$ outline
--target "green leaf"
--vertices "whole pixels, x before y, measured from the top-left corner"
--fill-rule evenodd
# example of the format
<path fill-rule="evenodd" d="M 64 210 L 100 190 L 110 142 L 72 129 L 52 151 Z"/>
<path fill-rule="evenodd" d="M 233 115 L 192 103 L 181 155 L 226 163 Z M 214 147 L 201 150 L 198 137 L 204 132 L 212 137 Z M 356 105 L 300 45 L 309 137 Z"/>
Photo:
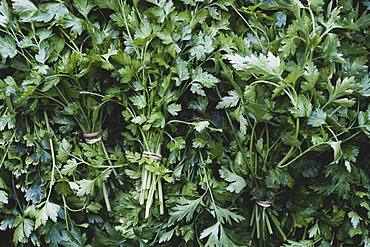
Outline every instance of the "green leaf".
<path fill-rule="evenodd" d="M 121 82 L 124 83 L 129 83 L 131 81 L 135 74 L 131 67 L 127 66 L 125 66 L 125 67 L 118 70 L 119 75 L 120 73 L 121 78 Z"/>
<path fill-rule="evenodd" d="M 171 215 L 171 219 L 175 221 L 180 221 L 185 218 L 187 222 L 191 221 L 193 217 L 194 213 L 198 207 L 202 202 L 202 197 L 198 197 L 200 198 L 193 200 L 189 200 L 184 198 L 180 198 L 177 205 L 173 208 L 173 211 Z"/>
<path fill-rule="evenodd" d="M 201 96 L 206 96 L 205 91 L 204 93 L 203 86 L 199 83 L 193 83 L 192 82 L 191 87 L 190 89 L 192 93 L 197 94 Z"/>
<path fill-rule="evenodd" d="M 36 217 L 35 226 L 36 230 L 39 226 L 44 225 L 45 225 L 48 219 L 50 219 L 55 222 L 57 221 L 57 215 L 61 208 L 58 204 L 52 203 L 47 201 L 41 209 L 42 210 L 39 210 Z"/>
<path fill-rule="evenodd" d="M 200 239 L 203 239 L 211 235 L 214 239 L 218 241 L 218 236 L 219 232 L 220 224 L 218 221 L 217 223 L 203 230 L 200 236 Z M 208 245 L 210 245 L 209 243 Z"/>
<path fill-rule="evenodd" d="M 34 224 L 32 220 L 25 218 L 18 218 L 15 223 L 15 225 L 17 225 L 16 229 L 14 230 L 13 241 L 15 244 L 22 243 L 27 243 L 32 232 L 34 228 Z"/>
<path fill-rule="evenodd" d="M 15 114 L 7 114 L 0 117 L 0 131 L 2 131 L 7 127 L 9 129 L 13 129 L 15 126 Z"/>
<path fill-rule="evenodd" d="M 6 35 L 4 37 L 0 37 L 0 54 L 3 59 L 4 60 L 9 57 L 9 58 L 13 58 L 17 55 L 17 51 L 15 41 L 10 36 Z"/>
<path fill-rule="evenodd" d="M 353 77 L 346 77 L 342 80 L 339 78 L 336 83 L 334 90 L 332 90 L 329 86 L 329 91 L 330 95 L 329 100 L 327 103 L 327 105 L 333 102 L 339 98 L 344 96 L 351 95 L 354 91 L 354 87 L 358 85 L 355 84 L 355 78 Z"/>
<path fill-rule="evenodd" d="M 143 124 L 147 121 L 146 117 L 144 116 L 137 116 L 135 117 L 130 121 L 136 124 L 142 125 Z"/>
<path fill-rule="evenodd" d="M 134 35 L 134 43 L 137 45 L 142 45 L 146 43 L 150 38 L 152 34 L 152 25 L 151 27 L 149 20 L 148 22 L 148 18 L 144 17 L 142 21 L 139 29 L 137 29 Z"/>
<path fill-rule="evenodd" d="M 66 162 L 71 152 L 72 146 L 68 141 L 67 139 L 63 138 L 63 139 L 60 144 L 58 148 L 57 155 L 57 159 L 61 162 Z"/>
<path fill-rule="evenodd" d="M 146 1 L 151 2 L 154 4 L 159 6 L 151 9 L 153 14 L 157 17 L 159 23 L 163 23 L 169 14 L 175 9 L 172 1 L 159 1 L 157 4 L 157 1 L 149 0 Z"/>
<path fill-rule="evenodd" d="M 287 17 L 285 13 L 282 11 L 278 11 L 276 14 L 276 26 L 281 27 L 285 26 L 286 25 L 286 21 Z"/>
<path fill-rule="evenodd" d="M 301 240 L 299 241 L 287 240 L 288 243 L 284 244 L 283 247 L 312 247 L 314 246 L 314 242 L 310 240 Z"/>
<path fill-rule="evenodd" d="M 60 184 L 64 186 L 62 186 L 65 191 L 66 192 L 70 192 L 68 191 L 68 187 L 71 189 L 75 191 L 78 191 L 79 190 L 79 186 L 76 182 L 70 181 L 68 181 L 68 186 L 67 188 L 66 184 L 64 183 L 62 183 Z"/>
<path fill-rule="evenodd" d="M 58 78 L 49 78 L 44 81 L 44 85 L 41 90 L 41 91 L 46 92 L 57 85 L 60 81 L 60 79 Z"/>
<path fill-rule="evenodd" d="M 68 160 L 66 165 L 64 165 L 61 171 L 62 174 L 65 175 L 69 176 L 73 175 L 74 172 L 78 166 L 78 163 L 76 159 L 72 158 L 73 159 Z"/>
<path fill-rule="evenodd" d="M 48 57 L 47 51 L 48 47 L 40 47 L 39 52 L 39 53 L 35 55 L 35 58 L 37 62 L 44 64 L 46 61 Z"/>
<path fill-rule="evenodd" d="M 308 117 L 311 115 L 312 109 L 312 105 L 309 99 L 303 95 L 299 95 L 297 99 L 297 103 L 295 107 L 293 108 L 289 108 L 289 110 L 295 118 L 304 117 Z"/>
<path fill-rule="evenodd" d="M 335 142 L 330 142 L 328 143 L 331 147 L 333 149 L 334 153 L 333 163 L 338 163 L 338 162 L 342 155 L 341 142 L 342 141 L 339 141 Z"/>
<path fill-rule="evenodd" d="M 181 111 L 182 107 L 181 109 L 181 104 L 172 104 L 168 106 L 168 112 L 173 116 L 177 116 L 179 111 Z"/>
<path fill-rule="evenodd" d="M 86 19 L 89 13 L 95 5 L 92 1 L 84 0 L 75 0 L 73 2 L 79 12 L 80 12 Z"/>
<path fill-rule="evenodd" d="M 61 239 L 60 244 L 65 247 L 86 247 L 89 245 L 86 245 L 87 240 L 86 233 L 81 234 L 77 227 L 68 231 L 63 231 L 63 234 Z"/>
<path fill-rule="evenodd" d="M 201 61 L 205 59 L 207 54 L 210 54 L 214 49 L 213 42 L 213 38 L 212 36 L 207 34 L 202 32 L 204 31 L 200 31 L 194 38 L 195 42 L 195 45 L 191 47 L 189 51 L 191 56 L 191 57 L 195 57 L 197 61 Z M 207 14 L 206 11 L 203 13 Z"/>
<path fill-rule="evenodd" d="M 311 62 L 306 65 L 305 70 L 303 75 L 306 80 L 306 81 L 301 84 L 301 86 L 302 90 L 311 92 L 312 91 L 314 90 L 316 83 L 318 80 L 320 74 L 313 62 Z"/>
<path fill-rule="evenodd" d="M 65 29 L 71 28 L 71 32 L 73 36 L 81 35 L 84 29 L 83 28 L 83 21 L 80 19 L 74 16 L 70 15 L 66 15 L 58 21 L 58 23 Z"/>
<path fill-rule="evenodd" d="M 308 230 L 309 236 L 309 238 L 315 238 L 320 235 L 320 229 L 318 224 L 316 221 L 315 225 L 314 225 Z"/>
<path fill-rule="evenodd" d="M 362 219 L 355 211 L 352 211 L 348 213 L 348 217 L 350 218 L 353 228 L 355 228 L 356 229 L 359 223 Z"/>
<path fill-rule="evenodd" d="M 363 77 L 360 83 L 360 87 L 359 91 L 362 96 L 366 97 L 370 97 L 370 77 L 367 75 Z"/>
<path fill-rule="evenodd" d="M 297 137 L 296 139 L 295 133 L 289 132 L 284 133 L 281 137 L 281 138 L 284 144 L 288 145 L 289 146 L 300 147 L 301 143 L 301 142 Z"/>
<path fill-rule="evenodd" d="M 99 212 L 102 207 L 102 205 L 97 202 L 92 202 L 87 206 L 87 210 L 96 214 Z"/>
<path fill-rule="evenodd" d="M 12 5 L 14 10 L 21 18 L 21 20 L 26 21 L 30 21 L 31 17 L 35 14 L 38 9 L 37 8 L 33 3 L 32 1 L 28 0 L 12 0 Z"/>
<path fill-rule="evenodd" d="M 66 6 L 64 4 L 60 3 L 50 2 L 52 3 L 47 3 L 39 5 L 38 4 L 39 11 L 35 14 L 33 15 L 32 19 L 38 22 L 45 22 L 43 23 L 49 22 L 54 19 L 58 21 L 62 19 L 62 18 L 70 13 Z"/>
<path fill-rule="evenodd" d="M 348 232 L 349 237 L 352 238 L 357 235 L 360 236 L 363 232 L 362 233 L 362 228 L 358 227 L 359 228 L 350 228 Z"/>
<path fill-rule="evenodd" d="M 226 189 L 231 192 L 239 193 L 246 187 L 246 183 L 244 179 L 240 176 L 230 171 L 225 168 L 221 168 L 223 169 L 219 169 L 219 171 L 221 178 L 226 179 L 224 180 L 230 183 Z"/>
<path fill-rule="evenodd" d="M 34 183 L 27 191 L 25 195 L 26 201 L 32 201 L 33 204 L 38 204 L 36 203 L 42 202 L 40 201 L 44 198 L 44 194 L 41 185 L 37 183 Z"/>
<path fill-rule="evenodd" d="M 225 224 L 227 223 L 231 225 L 232 223 L 232 221 L 234 221 L 238 223 L 244 220 L 245 220 L 245 218 L 233 212 L 228 209 L 220 207 L 216 205 L 214 208 L 217 219 L 221 224 Z"/>
<path fill-rule="evenodd" d="M 221 98 L 221 101 L 217 104 L 216 109 L 222 109 L 234 107 L 239 103 L 240 98 L 238 94 L 235 90 L 233 90 L 228 92 L 229 96 L 225 96 Z"/>
<path fill-rule="evenodd" d="M 194 127 L 197 132 L 201 132 L 205 130 L 210 124 L 208 121 L 202 121 L 195 123 Z"/>
<path fill-rule="evenodd" d="M 82 196 L 92 194 L 94 191 L 95 180 L 92 180 L 84 179 L 77 182 L 79 184 L 79 188 L 77 192 L 77 196 L 81 197 Z"/>
<path fill-rule="evenodd" d="M 199 67 L 194 71 L 193 76 L 193 82 L 199 82 L 203 87 L 210 88 L 214 87 L 216 84 L 220 82 L 220 80 L 211 74 L 205 71 L 204 71 Z"/>
<path fill-rule="evenodd" d="M 310 125 L 314 127 L 318 127 L 324 125 L 326 122 L 326 113 L 322 110 L 320 108 L 316 108 L 312 113 L 308 120 L 308 125 Z"/>
<path fill-rule="evenodd" d="M 159 243 L 167 242 L 167 241 L 171 240 L 172 237 L 175 231 L 175 229 L 173 229 L 169 231 L 164 233 L 160 236 Z"/>
<path fill-rule="evenodd" d="M 176 73 L 177 73 L 179 78 L 179 82 L 178 85 L 183 81 L 188 80 L 190 77 L 188 67 L 188 62 L 185 61 L 179 58 L 176 61 Z"/>
<path fill-rule="evenodd" d="M 139 108 L 137 109 L 142 109 L 146 107 L 146 100 L 144 95 L 138 95 L 130 97 L 130 101 L 137 107 Z"/>
<path fill-rule="evenodd" d="M 186 147 L 186 143 L 183 137 L 177 137 L 173 139 L 171 139 L 171 140 L 167 145 L 167 146 L 171 152 L 175 151 L 176 150 L 180 150 L 185 148 Z"/>
<path fill-rule="evenodd" d="M 279 57 L 275 56 L 270 52 L 268 52 L 267 56 L 261 54 L 258 56 L 252 54 L 252 55 L 245 57 L 238 55 L 227 55 L 226 57 L 231 63 L 236 70 L 245 70 L 254 73 L 263 75 L 267 75 L 274 76 L 280 78 L 284 68 L 284 64 L 280 61 Z"/>
<path fill-rule="evenodd" d="M 6 27 L 8 24 L 10 20 L 11 15 L 10 12 L 9 6 L 7 2 L 8 1 L 2 0 L 0 6 L 0 24 L 2 27 Z"/>
<path fill-rule="evenodd" d="M 8 193 L 2 190 L 0 190 L 0 203 L 7 204 L 8 202 Z"/>

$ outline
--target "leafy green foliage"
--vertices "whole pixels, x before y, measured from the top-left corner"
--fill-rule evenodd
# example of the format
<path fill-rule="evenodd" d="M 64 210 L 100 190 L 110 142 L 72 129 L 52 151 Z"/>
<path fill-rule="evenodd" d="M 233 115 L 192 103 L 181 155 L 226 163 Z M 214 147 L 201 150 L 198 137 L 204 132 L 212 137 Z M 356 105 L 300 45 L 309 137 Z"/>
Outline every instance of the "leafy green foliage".
<path fill-rule="evenodd" d="M 1 0 L 0 7 L 0 238 L 5 246 L 206 246 L 370 246 L 369 140 L 370 130 L 369 30 L 370 26 L 369 1 L 288 0 L 284 1 L 183 0 L 91 1 L 83 0 L 69 1 Z"/>

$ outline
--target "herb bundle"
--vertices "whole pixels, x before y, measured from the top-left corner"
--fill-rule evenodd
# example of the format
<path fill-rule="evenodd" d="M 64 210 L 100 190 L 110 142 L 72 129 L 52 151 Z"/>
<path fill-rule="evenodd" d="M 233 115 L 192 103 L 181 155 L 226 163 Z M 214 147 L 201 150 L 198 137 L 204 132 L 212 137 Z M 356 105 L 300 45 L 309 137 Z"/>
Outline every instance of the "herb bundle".
<path fill-rule="evenodd" d="M 370 3 L 366 0 L 268 0 L 234 1 L 193 0 L 75 1 L 0 0 L 0 239 L 8 246 L 256 246 L 370 246 L 370 170 L 367 164 L 370 132 L 369 79 Z"/>

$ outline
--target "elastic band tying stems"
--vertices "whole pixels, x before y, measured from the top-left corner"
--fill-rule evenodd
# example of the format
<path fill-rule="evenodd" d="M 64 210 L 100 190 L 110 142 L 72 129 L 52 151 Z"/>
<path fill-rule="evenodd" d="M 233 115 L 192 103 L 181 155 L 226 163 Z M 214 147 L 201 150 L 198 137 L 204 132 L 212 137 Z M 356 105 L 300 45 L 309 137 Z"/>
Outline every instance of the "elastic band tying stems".
<path fill-rule="evenodd" d="M 101 140 L 101 136 L 99 130 L 98 132 L 88 133 L 84 133 L 83 135 L 84 139 L 87 144 L 93 144 Z"/>
<path fill-rule="evenodd" d="M 157 153 L 155 153 L 148 151 L 144 151 L 142 155 L 142 157 L 150 158 L 156 160 L 160 161 L 162 159 L 162 155 Z"/>
<path fill-rule="evenodd" d="M 272 202 L 267 200 L 257 200 L 256 203 L 260 206 L 264 208 L 269 208 L 272 204 Z"/>

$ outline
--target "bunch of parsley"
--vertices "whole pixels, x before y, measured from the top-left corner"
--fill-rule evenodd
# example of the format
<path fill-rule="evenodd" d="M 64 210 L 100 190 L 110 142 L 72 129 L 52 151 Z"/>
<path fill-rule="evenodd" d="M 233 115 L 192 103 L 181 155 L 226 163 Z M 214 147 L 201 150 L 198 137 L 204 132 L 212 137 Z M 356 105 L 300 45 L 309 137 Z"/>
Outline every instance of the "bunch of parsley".
<path fill-rule="evenodd" d="M 0 6 L 0 238 L 16 246 L 334 246 L 370 246 L 370 170 L 367 164 L 370 132 L 369 80 L 370 18 L 368 1 L 283 0 L 223 1 L 203 0 L 106 0 L 43 1 L 29 0 L 2 0 Z"/>

